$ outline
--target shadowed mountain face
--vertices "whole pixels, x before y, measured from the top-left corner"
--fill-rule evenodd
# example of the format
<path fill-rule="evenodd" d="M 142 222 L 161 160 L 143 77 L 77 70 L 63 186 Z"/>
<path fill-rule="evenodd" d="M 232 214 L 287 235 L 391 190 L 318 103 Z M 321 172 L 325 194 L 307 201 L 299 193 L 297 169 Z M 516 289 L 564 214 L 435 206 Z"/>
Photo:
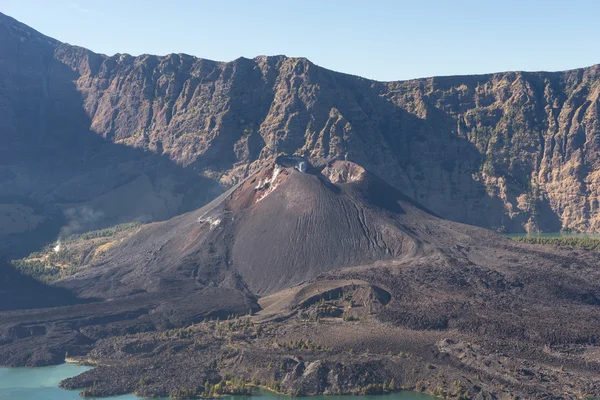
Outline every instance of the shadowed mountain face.
<path fill-rule="evenodd" d="M 19 273 L 3 260 L 0 260 L 0 311 L 31 309 L 49 308 L 79 303 L 82 303 L 70 291 L 63 289 L 46 285 L 32 278 Z"/>
<path fill-rule="evenodd" d="M 198 207 L 222 192 L 218 184 L 200 176 L 191 169 L 182 168 L 163 155 L 109 141 L 90 130 L 91 120 L 85 109 L 85 99 L 75 85 L 81 74 L 57 58 L 60 44 L 0 14 L 0 142 L 0 255 L 13 256 L 27 254 L 57 237 L 128 221 L 148 221 L 166 219 L 175 215 Z"/>
<path fill-rule="evenodd" d="M 198 207 L 219 192 L 219 184 L 230 186 L 242 180 L 280 152 L 304 156 L 317 166 L 329 159 L 348 157 L 445 218 L 495 229 L 556 231 L 563 227 L 591 231 L 597 229 L 598 94 L 599 66 L 558 73 L 509 73 L 475 76 L 434 78 L 400 82 L 376 82 L 323 69 L 306 60 L 283 57 L 260 57 L 220 63 L 175 53 L 164 57 L 117 55 L 109 57 L 50 39 L 6 16 L 0 14 L 0 120 L 2 124 L 0 156 L 0 233 L 3 243 L 14 252 L 24 243 L 54 239 L 65 225 L 68 231 L 92 229 L 129 220 L 161 220 Z"/>

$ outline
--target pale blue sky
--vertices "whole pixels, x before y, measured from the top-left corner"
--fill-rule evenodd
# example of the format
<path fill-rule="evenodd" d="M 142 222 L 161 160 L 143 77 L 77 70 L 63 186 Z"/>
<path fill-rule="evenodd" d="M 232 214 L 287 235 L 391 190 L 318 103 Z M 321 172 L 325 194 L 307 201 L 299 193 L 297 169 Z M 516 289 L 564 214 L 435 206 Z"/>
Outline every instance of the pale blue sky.
<path fill-rule="evenodd" d="M 92 0 L 0 0 L 0 10 L 47 35 L 68 43 L 79 45 L 104 54 L 125 53 L 136 55 L 147 53 L 161 55 L 180 52 L 214 60 L 229 61 L 241 56 L 252 58 L 258 55 L 274 55 L 303 56 L 326 68 L 380 80 L 400 80 L 428 76 L 482 73 L 512 70 L 564 70 L 600 63 L 600 0 L 553 1 L 477 0 L 438 1 L 428 0 L 305 0 L 301 1 L 233 0 Z"/>

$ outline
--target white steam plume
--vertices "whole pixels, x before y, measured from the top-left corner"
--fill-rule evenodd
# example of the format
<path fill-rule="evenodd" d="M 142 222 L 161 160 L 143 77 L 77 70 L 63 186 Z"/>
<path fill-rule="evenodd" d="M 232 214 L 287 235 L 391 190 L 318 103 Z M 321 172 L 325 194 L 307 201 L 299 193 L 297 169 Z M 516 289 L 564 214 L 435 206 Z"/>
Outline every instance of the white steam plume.
<path fill-rule="evenodd" d="M 95 210 L 88 206 L 79 206 L 81 207 L 69 208 L 63 212 L 67 220 L 67 224 L 60 229 L 59 238 L 63 238 L 75 233 L 81 232 L 85 230 L 89 230 L 94 229 L 94 223 L 104 217 L 104 212 L 97 210 Z M 60 247 L 60 241 L 58 245 Z"/>

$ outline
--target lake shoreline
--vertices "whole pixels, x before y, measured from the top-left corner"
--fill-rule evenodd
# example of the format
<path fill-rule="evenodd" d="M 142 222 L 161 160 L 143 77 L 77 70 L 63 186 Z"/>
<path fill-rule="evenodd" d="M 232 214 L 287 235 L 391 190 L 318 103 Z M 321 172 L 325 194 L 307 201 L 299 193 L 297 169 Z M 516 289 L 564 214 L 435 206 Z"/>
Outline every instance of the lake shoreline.
<path fill-rule="evenodd" d="M 69 361 L 56 366 L 40 367 L 22 367 L 14 368 L 0 367 L 0 399 L 21 400 L 28 400 L 34 398 L 38 400 L 72 400 L 81 398 L 79 390 L 68 390 L 59 388 L 59 382 L 76 376 L 92 369 L 92 367 L 82 365 L 70 358 Z M 325 395 L 311 396 L 316 399 L 334 397 L 338 399 L 346 397 L 358 400 L 362 398 L 376 397 L 380 399 L 399 400 L 429 400 L 435 398 L 425 394 L 404 390 L 378 395 L 353 396 L 335 395 Z M 289 399 L 289 396 L 265 386 L 255 386 L 256 392 L 250 395 L 240 396 L 225 394 L 214 396 L 210 398 L 229 397 L 233 398 L 258 400 Z M 109 400 L 133 400 L 143 398 L 132 393 L 115 396 L 105 397 L 93 396 Z M 153 397 L 154 400 L 168 400 L 168 397 Z"/>

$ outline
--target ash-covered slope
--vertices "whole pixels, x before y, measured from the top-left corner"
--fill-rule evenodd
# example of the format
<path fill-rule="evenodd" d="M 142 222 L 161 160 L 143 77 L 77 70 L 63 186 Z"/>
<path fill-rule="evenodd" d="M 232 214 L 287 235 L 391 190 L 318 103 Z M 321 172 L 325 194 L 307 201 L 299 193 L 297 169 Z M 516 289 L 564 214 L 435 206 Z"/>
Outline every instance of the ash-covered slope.
<path fill-rule="evenodd" d="M 110 248 L 72 276 L 53 284 L 92 302 L 42 310 L 0 312 L 0 365 L 42 365 L 62 362 L 66 353 L 99 362 L 101 367 L 63 383 L 70 388 L 91 388 L 102 396 L 136 392 L 149 397 L 178 395 L 183 389 L 205 394 L 204 382 L 234 376 L 246 382 L 276 383 L 289 394 L 365 393 L 365 386 L 377 384 L 383 389 L 393 378 L 404 388 L 416 388 L 449 397 L 483 399 L 495 398 L 568 399 L 600 395 L 598 335 L 600 328 L 600 253 L 531 246 L 509 240 L 490 231 L 440 219 L 358 165 L 340 160 L 313 167 L 301 157 L 279 157 L 205 207 L 166 221 L 142 226 L 112 242 Z M 232 321 L 228 316 L 250 312 L 254 315 Z"/>
<path fill-rule="evenodd" d="M 79 268 L 76 274 L 52 284 L 57 288 L 67 289 L 90 304 L 74 304 L 56 311 L 35 310 L 25 314 L 17 312 L 1 316 L 0 337 L 6 345 L 0 353 L 0 364 L 17 365 L 36 365 L 58 362 L 67 345 L 74 354 L 89 351 L 91 343 L 103 337 L 180 326 L 210 318 L 244 314 L 259 311 L 258 297 L 310 280 L 330 271 L 389 260 L 408 260 L 435 253 L 447 246 L 442 238 L 455 242 L 463 237 L 461 224 L 446 223 L 358 165 L 344 161 L 336 161 L 316 168 L 300 157 L 279 157 L 204 207 L 168 220 L 137 227 L 134 232 L 110 243 L 92 263 Z M 82 344 L 72 344 L 73 336 L 74 331 L 86 338 Z M 28 337 L 29 327 L 39 327 L 42 333 Z M 25 326 L 25 337 L 15 336 L 16 328 Z M 10 349 L 26 346 L 28 350 L 15 353 Z M 45 333 L 61 331 L 51 338 Z"/>
<path fill-rule="evenodd" d="M 354 163 L 339 160 L 315 169 L 303 158 L 281 156 L 205 207 L 164 222 L 151 224 L 109 250 L 102 259 L 82 272 L 60 283 L 86 297 L 118 297 L 139 291 L 155 292 L 180 285 L 192 288 L 217 286 L 246 290 L 255 295 L 270 293 L 315 277 L 322 272 L 357 265 L 371 264 L 375 261 L 416 257 L 437 250 L 441 230 L 452 237 L 459 233 L 440 227 L 439 219 L 387 184 Z"/>

